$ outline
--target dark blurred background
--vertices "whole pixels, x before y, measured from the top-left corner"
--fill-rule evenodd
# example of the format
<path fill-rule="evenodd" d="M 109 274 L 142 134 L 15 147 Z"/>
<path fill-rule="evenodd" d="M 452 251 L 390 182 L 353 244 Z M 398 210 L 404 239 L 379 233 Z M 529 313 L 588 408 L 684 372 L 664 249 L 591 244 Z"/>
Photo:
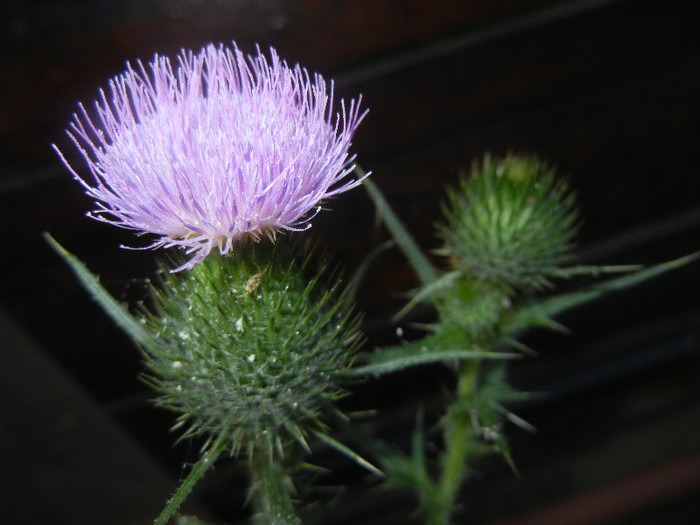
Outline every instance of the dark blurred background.
<path fill-rule="evenodd" d="M 145 279 L 154 274 L 154 253 L 119 250 L 119 244 L 134 244 L 132 234 L 85 218 L 91 203 L 50 149 L 51 142 L 72 153 L 64 131 L 79 100 L 90 104 L 108 78 L 122 71 L 126 62 L 234 39 L 245 52 L 274 45 L 283 58 L 336 80 L 336 93 L 348 99 L 361 93 L 370 112 L 356 134 L 353 151 L 426 249 L 437 247 L 433 234 L 444 189 L 485 152 L 530 152 L 551 160 L 576 188 L 585 222 L 579 239 L 582 263 L 656 263 L 700 249 L 700 202 L 696 181 L 700 156 L 700 33 L 690 0 L 476 0 L 470 1 L 392 0 L 44 0 L 6 0 L 0 8 L 0 134 L 0 221 L 5 235 L 0 268 L 0 521 L 15 524 L 147 524 L 153 519 L 183 473 L 181 463 L 195 460 L 198 443 L 173 443 L 171 414 L 150 407 L 151 394 L 139 381 L 139 353 L 95 305 L 40 235 L 46 230 L 89 266 L 116 297 L 133 304 L 142 297 Z M 700 267 L 696 264 L 604 301 L 570 312 L 560 320 L 572 328 L 572 335 L 527 334 L 528 342 L 542 354 L 513 366 L 511 377 L 517 387 L 546 394 L 514 408 L 539 429 L 535 436 L 509 427 L 519 479 L 497 458 L 482 461 L 465 488 L 457 523 L 697 523 L 700 519 L 700 351 L 698 341 Z M 312 460 L 335 471 L 316 480 L 304 513 L 309 523 L 413 523 L 411 494 L 379 491 L 374 480 L 323 448 Z M 352 411 L 378 406 L 387 423 L 370 427 L 400 446 L 408 440 L 418 397 L 426 396 L 427 413 L 451 377 L 438 367 L 356 386 L 345 406 Z M 314 221 L 313 234 L 351 273 L 369 250 L 387 238 L 362 188 L 336 198 Z M 416 280 L 400 254 L 392 250 L 373 264 L 359 299 L 370 346 L 398 341 L 389 319 Z M 225 461 L 204 480 L 188 507 L 216 521 L 244 520 L 245 478 L 234 461 Z"/>

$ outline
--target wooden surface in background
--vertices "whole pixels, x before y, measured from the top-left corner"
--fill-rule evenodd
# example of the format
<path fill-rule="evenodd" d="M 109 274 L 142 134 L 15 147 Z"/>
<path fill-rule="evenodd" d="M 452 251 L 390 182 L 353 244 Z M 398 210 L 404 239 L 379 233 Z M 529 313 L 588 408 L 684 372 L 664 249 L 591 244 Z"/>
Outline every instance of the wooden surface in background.
<path fill-rule="evenodd" d="M 585 221 L 580 246 L 596 263 L 656 262 L 698 249 L 700 218 L 697 177 L 700 153 L 700 69 L 698 19 L 690 14 L 692 2 L 588 0 L 550 1 L 233 0 L 229 1 L 9 1 L 0 8 L 2 72 L 0 87 L 0 216 L 6 236 L 0 260 L 0 302 L 56 362 L 176 477 L 188 446 L 172 447 L 168 415 L 149 408 L 148 394 L 136 380 L 140 366 L 137 352 L 89 300 L 67 269 L 40 237 L 47 230 L 102 277 L 107 288 L 125 301 L 138 300 L 144 279 L 154 272 L 153 253 L 122 251 L 117 246 L 137 242 L 132 234 L 84 218 L 91 204 L 49 147 L 53 141 L 68 152 L 71 146 L 63 133 L 79 100 L 89 104 L 101 86 L 128 61 L 234 39 L 245 50 L 274 45 L 284 59 L 336 79 L 337 94 L 349 99 L 361 93 L 370 113 L 357 131 L 353 151 L 424 246 L 436 247 L 433 231 L 444 189 L 485 152 L 528 151 L 552 160 L 577 188 Z M 700 448 L 694 375 L 699 365 L 693 314 L 700 285 L 697 267 L 621 299 L 569 316 L 577 338 L 538 338 L 543 359 L 515 370 L 515 379 L 536 390 L 560 377 L 574 378 L 579 359 L 583 378 L 612 360 L 633 365 L 647 338 L 630 347 L 600 343 L 674 318 L 686 321 L 659 339 L 690 342 L 688 352 L 665 352 L 663 374 L 646 369 L 603 386 L 580 390 L 572 402 L 525 408 L 541 429 L 539 436 L 513 438 L 524 447 L 514 454 L 524 473 L 520 481 L 488 462 L 481 487 L 503 487 L 504 503 L 483 497 L 491 505 L 471 517 L 482 522 L 536 508 Z M 328 202 L 329 209 L 315 219 L 312 232 L 351 272 L 368 250 L 386 238 L 362 189 Z M 359 302 L 371 342 L 394 342 L 393 328 L 384 322 L 401 302 L 397 296 L 417 283 L 401 255 L 391 251 L 374 264 Z M 410 374 L 389 380 L 396 393 L 382 401 L 389 408 L 421 387 L 434 394 L 445 376 L 438 372 L 423 377 Z M 614 441 L 635 447 L 639 461 L 616 465 Z M 224 474 L 209 483 L 209 504 L 225 516 L 215 488 L 228 482 Z M 631 401 L 647 396 L 668 409 L 663 421 L 651 400 L 640 416 Z M 358 391 L 357 401 L 382 396 L 371 383 Z M 561 481 L 582 469 L 575 465 L 588 465 L 586 481 Z M 589 428 L 578 430 L 576 415 L 591 418 Z M 664 441 L 656 430 L 664 420 L 670 436 Z M 411 504 L 397 495 L 398 516 Z M 655 443 L 645 447 L 633 438 L 639 433 Z M 552 449 L 557 441 L 570 442 L 570 448 Z M 596 411 L 597 402 L 617 410 Z M 683 414 L 692 433 L 684 433 Z"/>

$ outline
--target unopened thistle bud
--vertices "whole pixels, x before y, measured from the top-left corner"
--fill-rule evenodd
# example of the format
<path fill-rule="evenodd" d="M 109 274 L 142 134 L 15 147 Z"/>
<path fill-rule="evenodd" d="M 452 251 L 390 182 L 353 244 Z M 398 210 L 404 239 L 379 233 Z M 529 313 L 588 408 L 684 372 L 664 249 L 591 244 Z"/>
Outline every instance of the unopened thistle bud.
<path fill-rule="evenodd" d="M 576 230 L 577 220 L 573 197 L 564 181 L 555 178 L 553 169 L 533 157 L 509 155 L 501 159 L 495 159 L 487 155 L 480 166 L 475 165 L 468 179 L 462 181 L 458 190 L 449 192 L 447 205 L 444 210 L 446 223 L 440 227 L 440 233 L 446 244 L 440 253 L 449 257 L 454 267 L 477 280 L 501 284 L 517 289 L 536 289 L 547 285 L 558 269 L 569 257 L 572 240 Z"/>
<path fill-rule="evenodd" d="M 276 246 L 248 245 L 228 256 L 213 254 L 187 273 L 165 275 L 162 285 L 154 289 L 156 313 L 147 317 L 147 322 L 155 336 L 155 343 L 145 349 L 149 370 L 148 379 L 161 394 L 160 403 L 180 414 L 179 423 L 188 427 L 186 434 L 230 435 L 229 446 L 236 453 L 242 446 L 249 454 L 262 441 L 281 450 L 283 445 L 294 440 L 303 442 L 307 431 L 318 428 L 322 412 L 336 399 L 359 340 L 356 319 L 334 285 L 329 287 L 323 277 L 309 275 L 308 260 L 299 264 L 282 242 Z"/>

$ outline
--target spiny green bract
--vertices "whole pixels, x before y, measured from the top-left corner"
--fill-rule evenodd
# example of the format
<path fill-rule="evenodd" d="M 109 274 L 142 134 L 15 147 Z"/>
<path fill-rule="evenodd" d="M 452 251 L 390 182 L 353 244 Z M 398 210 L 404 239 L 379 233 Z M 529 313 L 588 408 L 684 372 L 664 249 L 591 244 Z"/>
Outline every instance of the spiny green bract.
<path fill-rule="evenodd" d="M 486 334 L 492 334 L 495 329 L 504 309 L 508 307 L 508 295 L 501 290 L 486 283 L 464 279 L 460 279 L 448 292 L 440 295 L 435 302 L 440 315 L 442 330 L 452 329 L 468 338 L 471 344 L 479 343 Z"/>
<path fill-rule="evenodd" d="M 231 449 L 236 453 L 242 446 L 251 454 L 257 441 L 278 447 L 291 440 L 303 442 L 307 430 L 318 428 L 322 411 L 341 394 L 339 389 L 358 344 L 358 320 L 337 290 L 318 275 L 308 278 L 308 259 L 300 264 L 295 261 L 291 251 L 278 245 L 274 247 L 244 246 L 236 253 L 227 257 L 211 256 L 188 272 L 166 276 L 162 285 L 154 289 L 156 311 L 145 320 L 155 335 L 154 344 L 145 349 L 146 361 L 150 370 L 147 378 L 161 394 L 160 404 L 179 412 L 181 425 L 188 425 L 187 435 L 202 433 L 229 433 Z"/>
<path fill-rule="evenodd" d="M 560 265 L 568 259 L 577 221 L 573 197 L 564 181 L 555 179 L 553 170 L 534 157 L 510 155 L 496 160 L 487 154 L 481 165 L 474 166 L 468 179 L 462 181 L 458 190 L 448 192 L 448 202 L 444 209 L 446 224 L 439 226 L 439 233 L 446 243 L 440 253 L 449 257 L 454 267 L 470 277 L 518 289 L 535 289 L 548 285 Z"/>

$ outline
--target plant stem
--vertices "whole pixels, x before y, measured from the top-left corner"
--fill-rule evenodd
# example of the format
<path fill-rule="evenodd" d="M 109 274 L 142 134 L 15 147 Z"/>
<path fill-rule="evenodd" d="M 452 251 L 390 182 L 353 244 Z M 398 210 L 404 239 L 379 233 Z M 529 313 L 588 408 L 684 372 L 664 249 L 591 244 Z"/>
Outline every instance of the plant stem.
<path fill-rule="evenodd" d="M 464 361 L 458 377 L 455 402 L 448 408 L 445 418 L 445 429 L 444 433 L 445 449 L 442 458 L 442 472 L 439 487 L 431 506 L 428 510 L 427 521 L 428 525 L 447 525 L 454 507 L 458 492 L 466 473 L 466 464 L 472 427 L 470 415 L 466 410 L 456 408 L 472 397 L 476 384 L 476 379 L 479 361 Z"/>
<path fill-rule="evenodd" d="M 181 505 L 197 483 L 204 475 L 214 463 L 221 453 L 225 450 L 227 442 L 228 432 L 224 431 L 219 436 L 212 446 L 205 451 L 200 459 L 195 463 L 187 477 L 183 481 L 180 486 L 168 501 L 165 508 L 160 515 L 154 522 L 154 525 L 166 525 L 175 514 Z"/>
<path fill-rule="evenodd" d="M 250 458 L 250 465 L 252 477 L 252 495 L 256 513 L 255 521 L 267 525 L 300 525 L 301 522 L 295 513 L 289 491 L 290 486 L 287 481 L 287 471 L 280 456 L 275 453 L 275 448 L 266 442 L 261 442 L 255 449 Z"/>

